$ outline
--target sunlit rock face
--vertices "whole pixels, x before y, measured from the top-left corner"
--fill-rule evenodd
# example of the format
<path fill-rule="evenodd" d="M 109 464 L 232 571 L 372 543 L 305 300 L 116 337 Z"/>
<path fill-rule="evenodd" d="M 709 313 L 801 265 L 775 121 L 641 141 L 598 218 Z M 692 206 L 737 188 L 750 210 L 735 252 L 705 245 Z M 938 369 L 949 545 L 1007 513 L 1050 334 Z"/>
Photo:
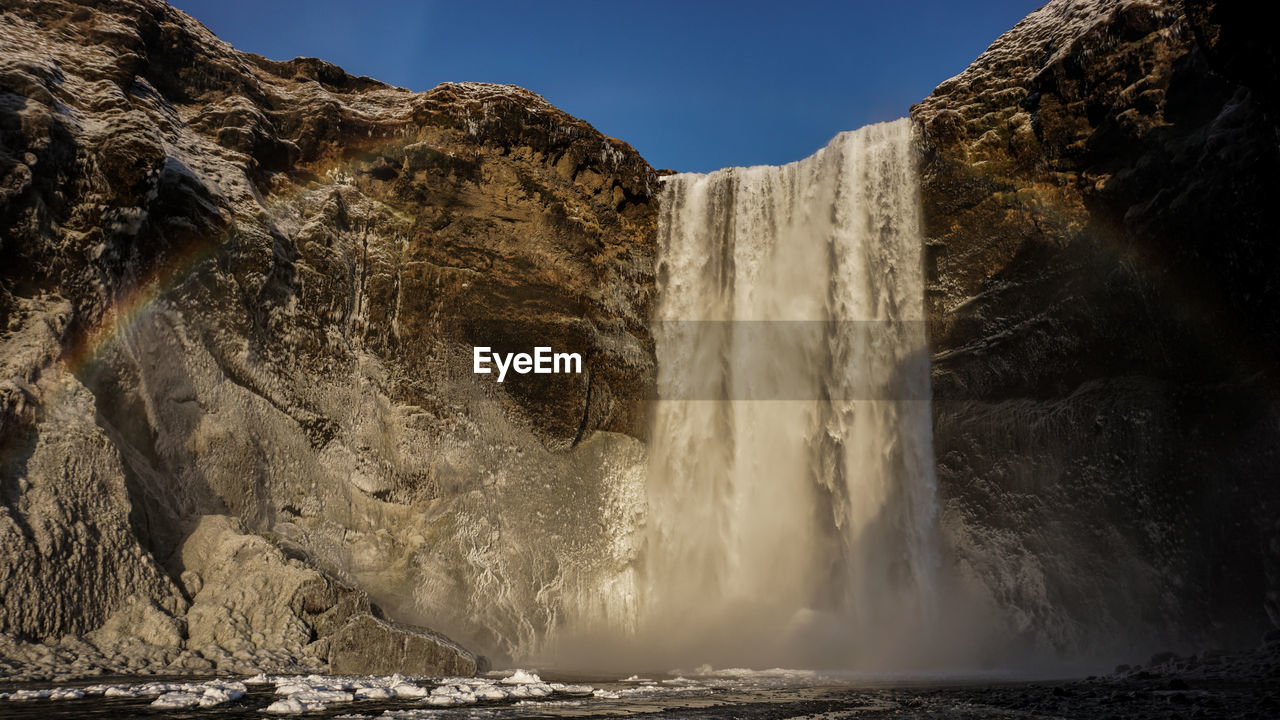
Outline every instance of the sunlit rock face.
<path fill-rule="evenodd" d="M 41 1 L 9 6 L 0 18 L 0 294 L 3 578 L 0 631 L 34 639 L 89 632 L 135 600 L 181 619 L 192 602 L 205 608 L 191 630 L 214 646 L 232 635 L 249 648 L 285 650 L 293 660 L 326 661 L 319 618 L 354 592 L 400 621 L 425 622 L 497 655 L 516 652 L 561 616 L 561 594 L 541 592 L 547 584 L 590 587 L 595 565 L 622 561 L 601 553 L 602 507 L 620 512 L 643 459 L 644 408 L 653 384 L 653 343 L 647 327 L 651 298 L 656 175 L 634 150 L 517 87 L 463 83 L 416 93 L 353 76 L 314 58 L 279 63 L 234 50 L 186 15 L 156 1 L 84 5 Z M 210 622 L 226 592 L 186 566 L 188 538 L 202 517 L 234 517 L 240 532 L 265 537 L 295 577 L 285 599 L 268 598 L 280 577 L 252 590 L 283 614 L 231 630 Z M 471 344 L 509 353 L 544 345 L 584 357 L 584 373 L 507 378 L 472 375 Z"/>
<path fill-rule="evenodd" d="M 1077 653 L 1150 645 L 1253 644 L 1276 614 L 1280 541 L 1276 471 L 1280 441 L 1275 375 L 1280 332 L 1275 195 L 1280 186 L 1274 91 L 1275 55 L 1259 34 L 1266 25 L 1247 8 L 1203 0 L 1185 2 L 1050 2 L 996 41 L 974 64 L 912 110 L 923 132 L 924 225 L 929 247 L 929 321 L 934 354 L 935 436 L 944 527 L 959 562 L 985 581 L 996 601 L 1013 611 L 1014 624 L 1041 644 Z"/>

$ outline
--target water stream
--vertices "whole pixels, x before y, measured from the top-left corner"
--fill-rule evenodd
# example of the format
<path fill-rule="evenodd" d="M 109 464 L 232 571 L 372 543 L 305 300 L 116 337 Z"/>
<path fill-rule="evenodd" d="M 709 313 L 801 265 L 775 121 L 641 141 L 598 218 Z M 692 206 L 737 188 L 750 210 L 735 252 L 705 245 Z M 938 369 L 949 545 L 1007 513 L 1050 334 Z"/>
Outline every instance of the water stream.
<path fill-rule="evenodd" d="M 707 174 L 680 174 L 665 179 L 659 240 L 658 303 L 654 327 L 659 371 L 648 481 L 648 525 L 640 575 L 637 631 L 658 656 L 673 662 L 849 668 L 874 658 L 879 667 L 927 633 L 936 614 L 938 553 L 918 190 L 910 123 L 906 119 L 843 133 L 810 158 L 779 167 L 730 168 Z"/>

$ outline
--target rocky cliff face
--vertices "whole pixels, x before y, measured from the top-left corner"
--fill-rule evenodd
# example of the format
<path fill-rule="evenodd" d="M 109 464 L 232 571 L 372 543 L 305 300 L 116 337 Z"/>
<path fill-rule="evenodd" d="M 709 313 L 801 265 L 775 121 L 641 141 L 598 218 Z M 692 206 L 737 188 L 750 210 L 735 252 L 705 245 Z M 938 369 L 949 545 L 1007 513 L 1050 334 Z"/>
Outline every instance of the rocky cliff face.
<path fill-rule="evenodd" d="M 1073 651 L 1111 651 L 1143 644 L 1175 646 L 1255 642 L 1268 624 L 1280 622 L 1280 514 L 1277 348 L 1280 338 L 1276 194 L 1280 189 L 1274 44 L 1261 35 L 1265 23 L 1244 5 L 1200 0 L 1149 2 L 1130 0 L 1054 1 L 1002 36 L 967 71 L 944 83 L 911 113 L 922 129 L 925 218 L 929 245 L 930 329 L 934 350 L 935 435 L 947 531 L 960 562 L 1014 615 L 1017 627 L 1039 643 Z"/>
<path fill-rule="evenodd" d="M 234 50 L 184 14 L 152 0 L 83 4 L 42 0 L 5 3 L 0 24 L 0 444 L 1 632 L 28 640 L 83 634 L 139 616 L 163 630 L 132 654 L 194 667 L 323 664 L 359 669 L 351 638 L 399 632 L 376 617 L 381 602 L 396 620 L 426 620 L 496 653 L 510 651 L 564 611 L 541 587 L 574 578 L 587 586 L 594 565 L 618 559 L 583 552 L 635 477 L 653 373 L 653 349 L 647 323 L 652 286 L 656 174 L 633 150 L 517 87 L 462 83 L 413 94 L 305 57 L 280 63 Z M 511 377 L 503 384 L 471 374 L 471 345 L 527 351 L 537 344 L 583 354 L 584 374 Z M 455 648 L 440 656 L 450 672 L 474 668 L 475 658 Z M 110 638 L 101 642 L 108 667 L 135 668 Z M 343 632 L 348 623 L 383 624 L 378 632 Z M 421 632 L 396 647 L 436 642 Z"/>
<path fill-rule="evenodd" d="M 308 58 L 279 63 L 233 50 L 184 14 L 152 0 L 0 2 L 0 552 L 0 673 L 292 669 L 471 673 L 483 661 L 421 622 L 486 653 L 533 652 L 545 630 L 573 616 L 615 623 L 633 608 L 602 607 L 601 584 L 624 581 L 639 546 L 615 530 L 636 526 L 644 507 L 645 407 L 655 377 L 648 321 L 653 287 L 656 173 L 632 150 L 520 88 L 462 83 L 413 94 Z M 1027 641 L 1074 654 L 1251 641 L 1280 615 L 1278 316 L 1274 197 L 1280 189 L 1274 45 L 1245 5 L 1199 0 L 1054 0 L 1002 37 L 970 67 L 912 110 L 922 144 L 937 454 L 945 533 L 956 565 L 1006 611 Z M 472 344 L 508 351 L 548 345 L 585 356 L 584 375 L 478 378 L 471 373 Z"/>

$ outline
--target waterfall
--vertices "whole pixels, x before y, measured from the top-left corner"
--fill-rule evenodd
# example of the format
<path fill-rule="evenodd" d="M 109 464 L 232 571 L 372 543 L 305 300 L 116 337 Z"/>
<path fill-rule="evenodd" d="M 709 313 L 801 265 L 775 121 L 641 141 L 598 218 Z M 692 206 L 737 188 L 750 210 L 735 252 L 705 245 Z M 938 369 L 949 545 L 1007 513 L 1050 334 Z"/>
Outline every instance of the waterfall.
<path fill-rule="evenodd" d="M 658 300 L 654 327 L 659 371 L 648 479 L 648 517 L 640 576 L 638 632 L 659 658 L 691 663 L 851 667 L 883 660 L 914 640 L 926 638 L 936 614 L 937 538 L 919 204 L 910 122 L 904 119 L 841 134 L 812 157 L 785 166 L 738 168 L 666 177 L 659 231 Z"/>

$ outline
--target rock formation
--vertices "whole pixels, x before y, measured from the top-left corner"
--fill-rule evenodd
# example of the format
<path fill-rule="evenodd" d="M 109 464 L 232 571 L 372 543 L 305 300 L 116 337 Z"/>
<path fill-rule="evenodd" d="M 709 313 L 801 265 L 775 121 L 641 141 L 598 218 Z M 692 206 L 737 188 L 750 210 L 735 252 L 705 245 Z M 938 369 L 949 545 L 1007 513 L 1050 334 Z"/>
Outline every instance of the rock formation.
<path fill-rule="evenodd" d="M 413 94 L 308 58 L 277 62 L 234 50 L 186 15 L 155 0 L 84 4 L 42 0 L 5 4 L 0 24 L 0 436 L 1 631 L 21 642 L 88 634 L 113 669 L 136 669 L 149 663 L 109 662 L 127 625 L 153 628 L 138 639 L 151 666 L 194 669 L 321 666 L 359 671 L 387 646 L 401 647 L 405 667 L 469 673 L 476 659 L 447 640 L 377 618 L 381 602 L 397 621 L 425 619 L 501 653 L 557 615 L 554 603 L 533 619 L 534 589 L 598 560 L 571 561 L 591 537 L 546 540 L 565 513 L 598 513 L 611 496 L 601 482 L 637 462 L 654 367 L 647 321 L 652 285 L 655 172 L 630 148 L 517 87 L 462 83 Z M 583 354 L 584 374 L 521 376 L 501 384 L 471 374 L 471 344 L 527 351 L 537 344 Z M 526 521 L 503 519 L 512 508 L 566 507 Z M 586 477 L 551 487 L 547 477 Z"/>
<path fill-rule="evenodd" d="M 934 352 L 935 437 L 946 528 L 959 560 L 1038 642 L 1073 653 L 1117 651 L 1143 645 L 1253 644 L 1276 621 L 1280 581 L 1280 488 L 1275 481 L 1280 453 L 1276 350 L 1280 342 L 1276 193 L 1280 188 L 1273 44 L 1258 34 L 1265 24 L 1241 4 L 1199 1 L 1056 0 L 1031 15 L 995 42 L 969 69 L 944 83 L 911 113 L 922 129 L 925 220 L 929 241 L 930 331 Z"/>
<path fill-rule="evenodd" d="M 27 677 L 108 672 L 296 671 L 471 673 L 485 664 L 473 651 L 524 656 L 568 616 L 614 622 L 632 609 L 608 606 L 595 592 L 634 565 L 639 544 L 623 531 L 642 524 L 647 408 L 655 377 L 651 334 L 657 175 L 634 150 L 520 88 L 460 82 L 413 94 L 305 57 L 282 63 L 234 50 L 186 15 L 155 0 L 0 0 L 0 674 Z M 1003 609 L 1026 640 L 1074 655 L 1251 641 L 1280 618 L 1280 424 L 1275 347 L 1280 347 L 1275 195 L 1280 189 L 1274 44 L 1246 4 L 1196 0 L 1054 0 L 996 41 L 974 64 L 913 109 L 922 155 L 936 451 L 950 559 Z M 471 374 L 472 344 L 510 353 L 546 344 L 585 357 L 585 373 L 497 379 Z"/>

